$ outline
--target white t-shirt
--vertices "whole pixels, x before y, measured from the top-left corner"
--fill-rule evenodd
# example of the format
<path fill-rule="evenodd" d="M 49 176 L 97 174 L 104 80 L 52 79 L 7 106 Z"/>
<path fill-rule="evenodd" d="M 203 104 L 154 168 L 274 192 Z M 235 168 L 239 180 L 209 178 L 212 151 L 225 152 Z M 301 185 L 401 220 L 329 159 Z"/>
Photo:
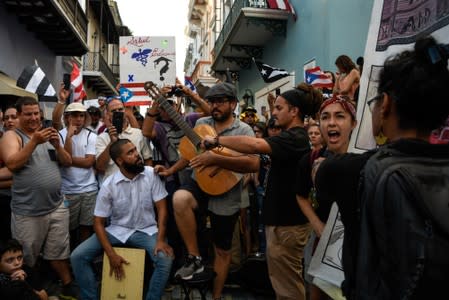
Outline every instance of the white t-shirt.
<path fill-rule="evenodd" d="M 98 189 L 98 185 L 93 167 L 87 168 L 81 168 L 71 166 L 73 167 L 61 167 L 61 174 L 62 179 L 61 188 L 61 192 L 64 194 L 77 194 L 95 191 Z M 77 134 L 72 137 L 72 157 L 81 157 L 83 158 L 87 155 L 95 155 L 95 148 L 97 136 L 95 133 L 83 128 L 80 133 Z M 62 146 L 66 142 L 67 129 L 64 128 L 60 132 L 61 142 Z"/>
<path fill-rule="evenodd" d="M 136 147 L 143 160 L 152 159 L 152 154 L 144 136 L 143 135 L 140 129 L 129 126 L 119 134 L 119 139 L 129 139 Z M 96 156 L 97 159 L 105 150 L 110 142 L 110 137 L 108 132 L 103 132 L 98 136 L 95 148 Z M 111 158 L 109 161 L 106 168 L 105 173 L 102 177 L 102 181 L 115 172 L 120 170 Z"/>

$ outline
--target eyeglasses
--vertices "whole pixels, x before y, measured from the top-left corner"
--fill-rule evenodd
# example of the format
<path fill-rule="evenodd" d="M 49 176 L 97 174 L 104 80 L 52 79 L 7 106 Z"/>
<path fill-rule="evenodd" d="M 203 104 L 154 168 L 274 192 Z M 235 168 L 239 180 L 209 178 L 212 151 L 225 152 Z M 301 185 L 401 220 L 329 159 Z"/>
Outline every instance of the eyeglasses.
<path fill-rule="evenodd" d="M 212 105 L 216 104 L 217 105 L 222 105 L 227 102 L 229 102 L 229 99 L 225 98 L 209 98 L 207 101 L 208 104 L 212 106 Z"/>
<path fill-rule="evenodd" d="M 368 107 L 371 113 L 373 112 L 375 104 L 378 100 L 383 99 L 383 93 L 378 95 L 377 95 L 369 100 L 367 102 Z"/>
<path fill-rule="evenodd" d="M 255 114 L 250 113 L 249 115 L 248 113 L 244 116 L 249 117 L 250 117 L 254 118 L 255 116 Z"/>

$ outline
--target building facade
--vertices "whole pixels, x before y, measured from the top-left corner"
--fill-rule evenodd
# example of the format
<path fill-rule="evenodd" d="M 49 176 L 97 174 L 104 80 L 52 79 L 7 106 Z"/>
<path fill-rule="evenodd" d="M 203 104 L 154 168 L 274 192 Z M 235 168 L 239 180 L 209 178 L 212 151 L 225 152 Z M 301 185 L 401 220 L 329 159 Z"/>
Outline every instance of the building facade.
<path fill-rule="evenodd" d="M 15 86 L 16 81 L 25 67 L 37 63 L 44 72 L 54 88 L 58 90 L 64 74 L 72 72 L 72 63 L 76 63 L 83 71 L 84 85 L 89 99 L 95 98 L 100 93 L 108 95 L 115 94 L 119 76 L 118 53 L 119 35 L 131 35 L 128 28 L 123 25 L 115 1 L 111 0 L 42 0 L 38 1 L 0 1 L 0 33 L 3 38 L 2 49 L 0 57 L 0 96 L 2 109 L 14 103 L 19 96 L 28 95 L 37 98 L 36 94 L 31 94 Z M 39 97 L 46 118 L 51 118 L 51 113 L 55 100 Z"/>
<path fill-rule="evenodd" d="M 190 34 L 192 51 L 201 50 L 186 60 L 185 72 L 188 77 L 194 74 L 202 60 L 210 61 L 209 75 L 222 80 L 226 71 L 229 71 L 239 91 L 240 98 L 244 101 L 243 105 L 255 105 L 260 113 L 261 107 L 266 105 L 266 94 L 279 88 L 281 92 L 294 86 L 298 83 L 304 81 L 304 65 L 314 64 L 324 70 L 336 71 L 335 60 L 340 54 L 346 54 L 355 61 L 359 56 L 363 56 L 367 37 L 373 1 L 345 0 L 304 1 L 296 0 L 289 1 L 295 12 L 269 8 L 266 0 L 190 0 L 191 9 L 189 15 L 189 26 L 196 34 Z M 284 69 L 293 74 L 269 85 L 263 81 L 252 58 L 272 66 Z M 205 52 L 206 45 L 209 52 Z M 200 55 L 201 59 L 194 59 Z"/>

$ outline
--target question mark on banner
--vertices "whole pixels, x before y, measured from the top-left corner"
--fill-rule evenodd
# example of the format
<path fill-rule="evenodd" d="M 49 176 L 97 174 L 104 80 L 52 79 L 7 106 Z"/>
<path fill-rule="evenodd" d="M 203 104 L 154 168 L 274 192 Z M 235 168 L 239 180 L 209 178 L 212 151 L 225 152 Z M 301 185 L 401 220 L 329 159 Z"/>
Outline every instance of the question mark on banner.
<path fill-rule="evenodd" d="M 164 81 L 165 78 L 164 78 L 163 74 L 167 72 L 169 68 L 169 62 L 173 61 L 164 57 L 160 57 L 154 61 L 155 67 L 161 63 L 161 62 L 165 63 L 163 67 L 160 70 L 160 81 Z"/>

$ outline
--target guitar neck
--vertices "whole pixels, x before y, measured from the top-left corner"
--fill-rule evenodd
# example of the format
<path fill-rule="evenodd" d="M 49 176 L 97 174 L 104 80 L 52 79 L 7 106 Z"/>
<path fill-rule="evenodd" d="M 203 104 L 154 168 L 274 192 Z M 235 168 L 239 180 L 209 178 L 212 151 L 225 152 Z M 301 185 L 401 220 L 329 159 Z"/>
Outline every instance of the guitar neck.
<path fill-rule="evenodd" d="M 160 96 L 157 100 L 159 104 L 168 114 L 173 121 L 184 133 L 192 143 L 196 146 L 198 146 L 201 142 L 201 138 L 190 126 L 183 118 L 164 97 Z"/>

